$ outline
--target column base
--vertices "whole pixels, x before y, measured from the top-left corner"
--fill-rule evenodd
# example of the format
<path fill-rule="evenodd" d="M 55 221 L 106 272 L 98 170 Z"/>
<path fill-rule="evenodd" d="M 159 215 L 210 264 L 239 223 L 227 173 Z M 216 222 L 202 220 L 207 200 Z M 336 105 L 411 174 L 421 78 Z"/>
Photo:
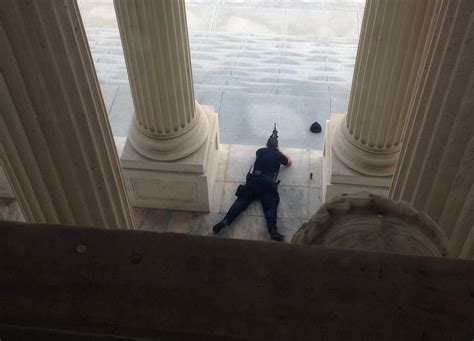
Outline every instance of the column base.
<path fill-rule="evenodd" d="M 365 175 L 354 170 L 343 163 L 336 154 L 333 149 L 332 137 L 336 127 L 344 118 L 345 114 L 332 114 L 330 118 L 326 123 L 326 132 L 322 163 L 322 200 L 326 202 L 342 194 L 355 194 L 364 191 L 385 197 L 388 197 L 388 192 L 392 178 L 392 176 L 386 176 L 382 177 Z"/>
<path fill-rule="evenodd" d="M 128 134 L 128 139 L 133 148 L 146 157 L 154 160 L 163 161 L 172 161 L 181 159 L 193 154 L 205 143 L 208 134 L 209 126 L 208 120 L 202 107 L 196 101 L 196 110 L 197 120 L 193 126 L 183 134 L 173 138 L 157 140 L 156 138 L 147 135 L 135 119 L 132 119 Z"/>
<path fill-rule="evenodd" d="M 124 175 L 127 192 L 132 206 L 206 212 L 210 212 L 210 195 L 216 174 L 219 144 L 218 125 L 218 117 L 211 106 L 202 106 L 203 112 L 207 117 L 209 124 L 209 134 L 204 144 L 191 155 L 175 161 L 161 161 L 149 159 L 140 154 L 133 148 L 128 140 L 117 141 L 117 147 Z"/>
<path fill-rule="evenodd" d="M 342 120 L 340 120 L 341 124 L 339 124 L 332 130 L 332 148 L 335 154 L 342 162 L 354 170 L 365 175 L 375 177 L 388 177 L 393 176 L 395 168 L 399 155 L 399 151 L 398 149 L 390 151 L 387 150 L 383 153 L 371 151 L 362 148 L 353 144 L 345 128 L 344 115 Z"/>

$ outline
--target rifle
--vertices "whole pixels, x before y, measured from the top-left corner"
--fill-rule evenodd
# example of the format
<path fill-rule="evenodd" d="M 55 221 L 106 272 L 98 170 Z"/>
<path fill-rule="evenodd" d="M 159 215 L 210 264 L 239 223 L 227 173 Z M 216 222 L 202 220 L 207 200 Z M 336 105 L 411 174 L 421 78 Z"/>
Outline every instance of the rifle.
<path fill-rule="evenodd" d="M 270 138 L 274 138 L 274 139 L 278 140 L 278 132 L 276 128 L 276 123 L 274 123 L 274 128 L 272 133 L 270 137 Z"/>

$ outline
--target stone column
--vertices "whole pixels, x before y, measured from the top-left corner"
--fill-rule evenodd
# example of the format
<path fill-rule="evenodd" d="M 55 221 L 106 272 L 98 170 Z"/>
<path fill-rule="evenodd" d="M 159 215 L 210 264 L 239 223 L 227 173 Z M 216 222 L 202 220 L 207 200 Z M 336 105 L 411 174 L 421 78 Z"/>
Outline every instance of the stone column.
<path fill-rule="evenodd" d="M 425 49 L 432 34 L 433 20 L 442 2 L 430 0 L 407 0 L 403 1 L 383 0 L 368 0 L 366 4 L 355 67 L 348 111 L 346 115 L 333 115 L 328 123 L 326 145 L 326 154 L 332 154 L 326 160 L 327 183 L 341 185 L 326 191 L 326 200 L 344 192 L 356 192 L 360 190 L 368 190 L 377 194 L 386 195 L 397 160 L 403 139 L 404 125 L 409 112 L 415 90 L 420 81 L 419 72 L 426 58 Z"/>
<path fill-rule="evenodd" d="M 160 1 L 140 0 L 116 0 L 115 5 L 129 76 L 135 108 L 135 114 L 129 130 L 129 141 L 138 152 L 147 157 L 158 160 L 176 160 L 192 154 L 205 142 L 208 132 L 208 123 L 206 115 L 195 101 L 194 97 L 190 50 L 189 45 L 184 0 L 164 0 Z"/>
<path fill-rule="evenodd" d="M 212 183 L 218 146 L 217 127 L 217 118 L 212 108 L 202 107 L 195 101 L 191 65 L 191 60 L 184 0 L 114 0 L 135 109 L 135 113 L 129 128 L 128 142 L 121 157 L 126 176 L 127 184 L 133 205 L 140 206 L 198 210 L 209 210 L 209 193 Z"/>
<path fill-rule="evenodd" d="M 0 156 L 9 180 L 27 220 L 33 222 L 71 224 L 111 228 L 133 228 L 133 222 L 115 149 L 112 136 L 76 0 L 50 0 L 34 1 L 2 0 L 0 6 Z"/>
<path fill-rule="evenodd" d="M 390 191 L 391 198 L 408 202 L 438 223 L 448 237 L 453 254 L 468 258 L 474 258 L 474 28 L 473 24 L 474 10 L 474 2 L 465 0 L 446 2 L 442 11 L 442 17 L 437 26 L 436 38 L 429 51 L 429 61 L 423 71 L 423 85 L 417 94 L 416 105 L 407 125 L 407 136 L 403 146 Z"/>

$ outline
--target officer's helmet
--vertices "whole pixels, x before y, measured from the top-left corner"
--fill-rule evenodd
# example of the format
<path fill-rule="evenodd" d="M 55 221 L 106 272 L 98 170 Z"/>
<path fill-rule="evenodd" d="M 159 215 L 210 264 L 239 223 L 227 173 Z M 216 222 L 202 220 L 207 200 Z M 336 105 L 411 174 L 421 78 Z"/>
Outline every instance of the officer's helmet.
<path fill-rule="evenodd" d="M 272 137 L 270 137 L 267 142 L 267 146 L 268 148 L 277 149 L 278 147 L 278 140 L 276 138 Z"/>

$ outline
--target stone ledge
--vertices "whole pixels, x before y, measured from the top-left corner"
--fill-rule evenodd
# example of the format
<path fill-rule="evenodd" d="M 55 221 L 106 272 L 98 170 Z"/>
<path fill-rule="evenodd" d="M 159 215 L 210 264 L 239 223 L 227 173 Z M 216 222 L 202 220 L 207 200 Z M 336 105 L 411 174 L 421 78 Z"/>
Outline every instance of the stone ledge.
<path fill-rule="evenodd" d="M 37 336 L 30 339 L 38 339 L 48 333 L 73 335 L 80 340 L 115 340 L 118 336 L 167 340 L 387 340 L 470 340 L 474 334 L 474 262 L 456 259 L 421 257 L 343 249 L 156 233 L 0 222 L 0 269 L 0 282 L 2 286 L 0 293 L 0 335 L 7 340 L 15 333 Z M 94 333 L 102 336 L 79 338 L 80 333 Z"/>

